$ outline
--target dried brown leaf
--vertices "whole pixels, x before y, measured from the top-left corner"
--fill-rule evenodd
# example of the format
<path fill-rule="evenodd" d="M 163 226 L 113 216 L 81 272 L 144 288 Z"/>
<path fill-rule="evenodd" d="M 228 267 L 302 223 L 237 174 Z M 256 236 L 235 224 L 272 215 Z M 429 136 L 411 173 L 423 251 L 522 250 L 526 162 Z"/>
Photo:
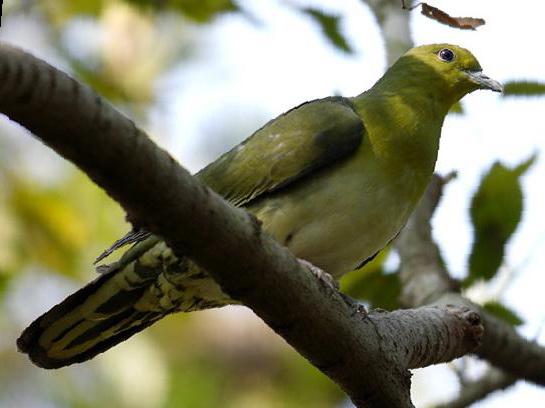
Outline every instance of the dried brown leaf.
<path fill-rule="evenodd" d="M 453 17 L 441 10 L 428 4 L 423 2 L 421 5 L 422 6 L 421 11 L 423 15 L 427 17 L 435 20 L 441 23 L 455 28 L 475 30 L 478 27 L 485 24 L 485 20 L 481 18 L 465 17 Z"/>

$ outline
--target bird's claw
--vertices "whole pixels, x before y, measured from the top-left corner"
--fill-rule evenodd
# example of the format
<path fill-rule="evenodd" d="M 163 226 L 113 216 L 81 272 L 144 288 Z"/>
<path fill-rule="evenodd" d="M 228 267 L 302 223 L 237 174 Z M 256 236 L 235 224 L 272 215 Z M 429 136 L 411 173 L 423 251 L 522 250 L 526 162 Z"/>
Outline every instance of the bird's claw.
<path fill-rule="evenodd" d="M 300 262 L 308 269 L 324 284 L 328 287 L 334 290 L 338 291 L 339 287 L 339 284 L 335 278 L 331 275 L 320 268 L 305 260 L 299 259 Z"/>

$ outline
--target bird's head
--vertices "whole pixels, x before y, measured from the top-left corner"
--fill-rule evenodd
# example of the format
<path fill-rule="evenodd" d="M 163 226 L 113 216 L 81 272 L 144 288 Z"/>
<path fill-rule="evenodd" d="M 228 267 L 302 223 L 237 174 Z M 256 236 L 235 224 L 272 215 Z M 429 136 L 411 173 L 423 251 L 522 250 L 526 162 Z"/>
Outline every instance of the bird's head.
<path fill-rule="evenodd" d="M 413 48 L 397 61 L 408 69 L 407 75 L 413 74 L 428 79 L 430 87 L 434 87 L 450 94 L 457 100 L 465 95 L 478 89 L 486 89 L 502 93 L 503 88 L 501 84 L 485 75 L 478 61 L 470 51 L 456 45 L 448 44 L 433 44 Z"/>

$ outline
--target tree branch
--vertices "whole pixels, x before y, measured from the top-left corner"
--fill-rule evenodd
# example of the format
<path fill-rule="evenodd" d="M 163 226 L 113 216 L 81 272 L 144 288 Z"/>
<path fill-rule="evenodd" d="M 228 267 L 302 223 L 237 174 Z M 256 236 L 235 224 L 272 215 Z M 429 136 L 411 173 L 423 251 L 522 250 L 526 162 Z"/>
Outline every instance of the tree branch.
<path fill-rule="evenodd" d="M 482 345 L 475 351 L 476 355 L 488 361 L 495 366 L 504 370 L 510 374 L 541 385 L 545 385 L 545 348 L 520 336 L 513 327 L 492 315 L 477 305 L 455 292 L 457 285 L 450 277 L 440 256 L 439 250 L 432 240 L 430 220 L 441 196 L 444 182 L 439 176 L 435 175 L 431 182 L 423 199 L 397 240 L 395 244 L 401 259 L 401 279 L 403 283 L 403 291 L 402 295 L 404 303 L 412 307 L 417 307 L 425 304 L 444 305 L 453 305 L 475 311 L 482 317 L 485 330 Z"/>
<path fill-rule="evenodd" d="M 505 389 L 511 386 L 517 381 L 516 377 L 506 374 L 502 371 L 491 367 L 481 378 L 474 382 L 465 384 L 456 399 L 447 403 L 436 406 L 436 408 L 464 408 L 469 406 L 472 404 L 485 398 L 490 394 L 496 391 Z"/>
<path fill-rule="evenodd" d="M 483 333 L 479 315 L 466 308 L 461 309 L 447 305 L 443 307 L 430 306 L 417 309 L 398 310 L 390 313 L 377 309 L 371 313 L 380 313 L 383 318 L 373 321 L 380 339 L 383 354 L 395 356 L 399 366 L 413 369 L 450 361 L 465 354 L 467 349 L 472 349 L 479 343 Z M 471 323 L 468 327 L 466 322 Z M 397 342 L 402 341 L 402 345 Z"/>
<path fill-rule="evenodd" d="M 195 179 L 133 124 L 92 91 L 44 62 L 6 45 L 0 45 L 0 111 L 21 124 L 61 155 L 74 163 L 124 207 L 133 223 L 163 237 L 178 256 L 189 256 L 210 272 L 226 293 L 253 309 L 264 321 L 317 367 L 339 384 L 359 407 L 412 407 L 409 391 L 410 385 L 408 368 L 445 361 L 466 353 L 477 345 L 482 331 L 477 315 L 464 309 L 444 308 L 428 308 L 390 313 L 360 313 L 335 291 L 318 280 L 286 249 L 261 230 L 259 221 L 242 209 L 235 208 Z"/>
<path fill-rule="evenodd" d="M 384 39 L 386 48 L 387 66 L 391 66 L 401 55 L 414 46 L 411 38 L 410 19 L 410 14 L 404 9 L 401 1 L 397 0 L 365 0 L 371 9 L 376 18 L 380 28 L 382 36 Z M 413 1 L 407 1 L 409 6 Z"/>

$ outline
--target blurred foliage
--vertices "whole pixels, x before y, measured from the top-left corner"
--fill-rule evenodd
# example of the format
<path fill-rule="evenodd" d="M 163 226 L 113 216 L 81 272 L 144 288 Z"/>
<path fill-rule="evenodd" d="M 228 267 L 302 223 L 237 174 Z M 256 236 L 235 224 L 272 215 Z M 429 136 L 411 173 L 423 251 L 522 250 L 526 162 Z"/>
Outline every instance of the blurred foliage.
<path fill-rule="evenodd" d="M 338 49 L 348 54 L 353 53 L 353 50 L 339 29 L 340 18 L 341 17 L 327 14 L 319 10 L 312 8 L 304 8 L 300 10 L 314 19 L 319 25 L 323 33 L 330 42 Z"/>
<path fill-rule="evenodd" d="M 231 0 L 100 0 L 91 2 L 80 0 L 50 0 L 34 4 L 51 26 L 54 43 L 77 77 L 111 101 L 126 104 L 133 114 L 141 116 L 142 110 L 155 101 L 153 83 L 155 79 L 185 58 L 191 56 L 193 39 L 188 26 L 192 23 L 208 23 L 218 17 L 227 13 L 245 13 Z M 88 18 L 100 24 L 106 37 L 101 43 L 99 52 L 88 50 L 81 55 L 85 45 L 75 53 L 63 45 L 62 35 L 72 22 Z M 340 17 L 327 14 L 314 8 L 297 9 L 301 13 L 309 16 L 317 22 L 326 38 L 338 49 L 346 53 L 354 52 L 339 28 Z"/>
<path fill-rule="evenodd" d="M 191 54 L 193 41 L 189 28 L 191 16 L 180 14 L 179 10 L 165 7 L 158 10 L 150 6 L 167 2 L 136 1 L 139 5 L 150 4 L 145 10 L 135 5 L 131 1 L 115 0 L 84 1 L 51 0 L 34 4 L 34 9 L 47 21 L 52 42 L 77 77 L 111 101 L 124 104 L 124 109 L 131 109 L 131 114 L 140 116 L 150 104 L 155 103 L 155 80 Z M 92 37 L 87 41 L 81 39 L 76 48 L 70 35 L 75 27 L 84 23 L 89 27 L 94 27 L 94 32 L 86 33 Z M 220 2 L 210 1 L 209 17 L 221 13 Z"/>
<path fill-rule="evenodd" d="M 545 95 L 545 83 L 534 81 L 511 81 L 504 84 L 504 90 L 502 94 L 504 96 L 536 96 Z"/>
<path fill-rule="evenodd" d="M 468 286 L 480 279 L 489 280 L 495 276 L 504 259 L 505 249 L 507 243 L 519 224 L 523 208 L 523 197 L 520 178 L 536 160 L 535 155 L 513 169 L 507 167 L 500 162 L 496 162 L 482 180 L 478 189 L 472 198 L 470 212 L 471 221 L 474 228 L 474 239 L 469 260 L 469 274 L 464 282 L 464 286 Z"/>
<path fill-rule="evenodd" d="M 14 175 L 6 170 L 3 174 L 7 182 L 2 192 L 4 200 L 0 212 L 2 231 L 11 231 L 8 241 L 4 241 L 3 250 L 9 252 L 9 256 L 0 257 L 0 270 L 4 276 L 11 276 L 31 264 L 40 264 L 60 274 L 74 277 L 82 267 L 89 270 L 93 269 L 89 261 L 94 256 L 88 249 L 96 251 L 102 240 L 103 246 L 114 237 L 120 235 L 127 227 L 123 220 L 123 212 L 115 203 L 110 200 L 102 190 L 80 173 L 73 172 L 65 182 L 49 187 Z M 92 273 L 88 272 L 82 275 L 87 277 Z"/>
<path fill-rule="evenodd" d="M 87 227 L 75 208 L 64 196 L 68 192 L 64 189 L 46 189 L 21 180 L 11 180 L 12 189 L 9 204 L 18 223 L 18 230 L 23 238 L 17 241 L 17 250 L 20 254 L 20 259 L 32 259 L 60 272 L 69 272 L 74 269 L 76 260 L 87 239 L 88 233 Z"/>
<path fill-rule="evenodd" d="M 241 354 L 222 360 L 221 354 L 211 354 L 203 351 L 198 356 L 174 368 L 166 406 L 185 406 L 206 408 L 216 406 L 237 408 L 246 407 L 272 407 L 295 408 L 305 405 L 316 407 L 331 407 L 343 400 L 343 394 L 339 389 L 301 357 L 292 353 L 276 353 L 274 360 L 260 357 L 250 367 L 245 363 L 247 350 L 241 350 Z M 195 378 L 206 378 L 206 381 L 196 381 Z"/>
<path fill-rule="evenodd" d="M 125 0 L 146 10 L 154 8 L 159 9 L 165 8 L 175 10 L 181 13 L 186 17 L 196 22 L 204 23 L 210 21 L 217 16 L 223 13 L 230 12 L 235 12 L 240 11 L 238 7 L 232 0 Z"/>
<path fill-rule="evenodd" d="M 222 13 L 240 11 L 237 6 L 232 0 L 120 0 L 116 1 L 108 0 L 98 0 L 94 1 L 82 0 L 49 0 L 42 5 L 52 19 L 53 24 L 63 24 L 69 21 L 76 16 L 85 15 L 99 17 L 103 10 L 115 4 L 123 1 L 137 7 L 144 12 L 153 12 L 161 10 L 170 10 L 178 12 L 182 14 L 187 18 L 196 22 L 208 22 Z"/>
<path fill-rule="evenodd" d="M 504 305 L 496 301 L 485 302 L 482 307 L 490 313 L 495 316 L 505 321 L 513 326 L 521 326 L 524 322 L 520 316 L 516 312 Z"/>
<path fill-rule="evenodd" d="M 109 1 L 105 0 L 88 1 L 84 0 L 52 0 L 45 2 L 40 2 L 40 6 L 48 20 L 54 27 L 62 26 L 76 17 L 83 15 L 98 17 L 103 9 Z"/>

